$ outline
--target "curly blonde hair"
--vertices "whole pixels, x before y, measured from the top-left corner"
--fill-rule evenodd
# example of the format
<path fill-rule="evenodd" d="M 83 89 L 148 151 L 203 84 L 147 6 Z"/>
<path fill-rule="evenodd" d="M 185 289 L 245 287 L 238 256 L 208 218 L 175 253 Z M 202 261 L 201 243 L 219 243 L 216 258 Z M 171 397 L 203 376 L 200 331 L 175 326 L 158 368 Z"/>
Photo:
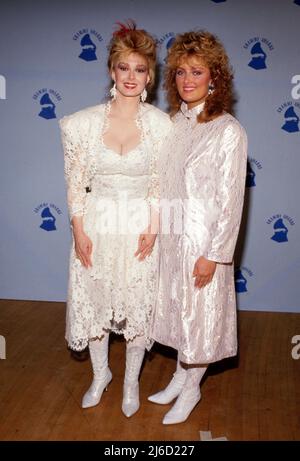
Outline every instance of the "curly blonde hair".
<path fill-rule="evenodd" d="M 122 55 L 128 55 L 132 53 L 136 53 L 145 58 L 147 62 L 150 80 L 147 86 L 149 90 L 153 87 L 155 79 L 156 57 L 156 43 L 153 37 L 146 31 L 142 29 L 136 29 L 136 25 L 134 21 L 128 19 L 127 23 L 117 23 L 119 27 L 114 33 L 108 47 L 109 52 L 107 64 L 110 72 L 112 71 L 113 67 L 120 57 Z"/>
<path fill-rule="evenodd" d="M 167 91 L 167 98 L 173 116 L 179 109 L 182 102 L 177 90 L 175 78 L 176 78 L 176 69 L 181 61 L 190 57 L 201 58 L 210 70 L 211 78 L 214 88 L 213 94 L 206 96 L 204 110 L 199 114 L 198 119 L 199 123 L 208 122 L 224 112 L 231 112 L 233 100 L 232 82 L 233 78 L 233 74 L 228 57 L 222 44 L 216 36 L 206 31 L 192 31 L 178 35 L 169 50 L 166 63 L 164 87 Z"/>

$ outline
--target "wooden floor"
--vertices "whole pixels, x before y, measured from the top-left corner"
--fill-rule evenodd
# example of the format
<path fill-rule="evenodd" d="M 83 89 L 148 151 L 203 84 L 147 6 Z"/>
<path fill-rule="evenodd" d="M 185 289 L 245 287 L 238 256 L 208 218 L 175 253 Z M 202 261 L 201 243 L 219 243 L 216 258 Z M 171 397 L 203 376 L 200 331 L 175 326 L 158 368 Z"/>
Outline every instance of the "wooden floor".
<path fill-rule="evenodd" d="M 0 440 L 42 440 L 167 441 L 199 441 L 199 431 L 211 431 L 212 438 L 225 436 L 230 440 L 300 440 L 300 360 L 294 360 L 291 355 L 291 338 L 295 335 L 300 335 L 300 314 L 239 312 L 239 358 L 212 365 L 201 387 L 202 399 L 187 421 L 179 425 L 163 426 L 160 421 L 170 406 L 158 406 L 147 401 L 147 396 L 164 387 L 168 382 L 176 366 L 175 356 L 166 348 L 155 346 L 145 362 L 140 381 L 141 409 L 129 420 L 121 412 L 122 389 L 125 360 L 125 344 L 122 338 L 112 337 L 110 352 L 110 364 L 113 375 L 113 380 L 98 406 L 91 409 L 81 410 L 81 399 L 91 380 L 90 361 L 78 362 L 72 359 L 64 341 L 65 303 L 10 301 L 1 300 L 0 305 L 0 334 L 6 338 L 6 360 L 0 360 Z"/>

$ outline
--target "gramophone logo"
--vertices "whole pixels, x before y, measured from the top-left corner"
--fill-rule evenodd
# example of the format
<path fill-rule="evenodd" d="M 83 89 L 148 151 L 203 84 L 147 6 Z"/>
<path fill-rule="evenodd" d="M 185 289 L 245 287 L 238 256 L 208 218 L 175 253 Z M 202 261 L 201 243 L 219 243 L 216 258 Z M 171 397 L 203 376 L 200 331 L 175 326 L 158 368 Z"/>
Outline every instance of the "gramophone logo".
<path fill-rule="evenodd" d="M 168 50 L 171 47 L 175 40 L 175 33 L 173 32 L 167 32 L 161 37 L 156 40 L 160 61 L 164 64 L 165 64 Z"/>
<path fill-rule="evenodd" d="M 61 102 L 62 98 L 60 94 L 56 90 L 44 88 L 39 90 L 33 95 L 33 99 L 39 103 L 39 111 L 38 116 L 47 120 L 56 119 L 56 107 L 58 102 Z"/>
<path fill-rule="evenodd" d="M 73 35 L 73 40 L 79 42 L 80 48 L 80 52 L 78 57 L 84 61 L 88 62 L 97 61 L 97 44 L 103 41 L 102 35 L 94 29 L 85 28 L 80 30 Z"/>
<path fill-rule="evenodd" d="M 0 99 L 5 100 L 6 98 L 6 78 L 2 75 L 0 75 Z"/>
<path fill-rule="evenodd" d="M 257 185 L 256 181 L 257 171 L 262 169 L 262 167 L 261 163 L 257 160 L 253 158 L 248 158 L 247 165 L 246 183 L 246 187 L 251 188 L 249 187 L 254 187 Z"/>
<path fill-rule="evenodd" d="M 281 129 L 288 133 L 298 133 L 300 130 L 299 125 L 300 117 L 299 119 L 300 109 L 300 102 L 295 102 L 289 101 L 284 103 L 277 109 L 277 113 L 281 114 Z"/>
<path fill-rule="evenodd" d="M 222 3 L 226 1 L 227 0 L 211 0 L 215 3 Z"/>
<path fill-rule="evenodd" d="M 50 204 L 44 202 L 37 206 L 34 210 L 34 211 L 39 217 L 39 225 L 40 229 L 41 229 L 48 232 L 51 231 L 56 231 L 57 229 L 56 220 L 57 222 L 57 216 L 61 216 L 62 212 L 57 206 L 52 203 Z"/>
<path fill-rule="evenodd" d="M 299 7 L 300 5 L 300 0 L 294 0 L 294 4 L 298 5 Z"/>
<path fill-rule="evenodd" d="M 269 52 L 275 50 L 272 44 L 267 38 L 255 37 L 250 39 L 244 44 L 243 48 L 249 52 L 249 57 L 248 66 L 255 70 L 262 70 L 267 68 L 267 60 Z"/>
<path fill-rule="evenodd" d="M 237 267 L 235 270 L 235 276 L 234 274 L 235 280 L 235 291 L 238 293 L 244 293 L 248 291 L 248 285 L 247 287 L 249 277 L 253 277 L 253 273 L 249 268 L 242 266 L 244 267 Z"/>
<path fill-rule="evenodd" d="M 284 215 L 280 214 L 276 214 L 271 217 L 267 220 L 267 224 L 272 226 L 272 234 L 270 238 L 272 240 L 277 243 L 284 243 L 288 242 L 289 238 L 288 240 L 289 227 L 295 225 L 295 223 L 294 219 L 285 214 Z"/>

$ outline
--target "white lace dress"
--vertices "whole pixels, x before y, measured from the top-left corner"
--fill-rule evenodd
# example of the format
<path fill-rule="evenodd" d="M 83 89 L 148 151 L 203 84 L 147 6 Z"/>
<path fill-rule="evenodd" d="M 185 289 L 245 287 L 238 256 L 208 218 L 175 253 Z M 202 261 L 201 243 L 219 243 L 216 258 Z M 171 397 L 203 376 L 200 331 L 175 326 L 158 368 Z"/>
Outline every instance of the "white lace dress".
<path fill-rule="evenodd" d="M 148 349 L 151 345 L 148 328 L 157 292 L 158 255 L 156 244 L 151 255 L 143 261 L 139 261 L 133 254 L 137 251 L 139 234 L 148 226 L 149 210 L 149 198 L 158 198 L 153 188 L 153 179 L 157 178 L 156 164 L 153 160 L 171 124 L 167 115 L 148 105 L 141 105 L 137 120 L 141 135 L 139 145 L 123 156 L 104 145 L 103 133 L 108 129 L 110 103 L 84 110 L 62 119 L 60 123 L 65 156 L 65 172 L 67 181 L 70 216 L 83 215 L 84 230 L 92 242 L 92 268 L 85 269 L 76 257 L 73 242 L 70 256 L 66 338 L 70 347 L 76 350 L 80 350 L 86 347 L 89 339 L 102 336 L 104 330 L 112 330 L 123 335 L 128 341 L 136 336 L 145 335 Z M 82 189 L 88 185 L 91 191 L 87 193 Z"/>

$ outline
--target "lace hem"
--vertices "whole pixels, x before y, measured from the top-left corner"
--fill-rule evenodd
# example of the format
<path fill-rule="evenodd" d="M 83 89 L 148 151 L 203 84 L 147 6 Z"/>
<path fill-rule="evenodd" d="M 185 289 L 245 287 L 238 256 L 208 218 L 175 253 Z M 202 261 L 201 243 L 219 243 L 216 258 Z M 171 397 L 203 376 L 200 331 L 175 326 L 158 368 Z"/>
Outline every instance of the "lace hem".
<path fill-rule="evenodd" d="M 103 324 L 102 326 L 98 325 L 94 330 L 98 333 L 93 333 L 84 337 L 76 338 L 72 338 L 70 335 L 66 334 L 65 338 L 67 342 L 69 348 L 76 351 L 81 351 L 85 349 L 88 345 L 90 340 L 99 339 L 104 336 L 104 332 L 113 333 L 119 335 L 123 335 L 126 341 L 130 341 L 140 336 L 145 336 L 146 349 L 149 351 L 153 345 L 154 341 L 146 331 L 148 331 L 148 324 L 146 329 L 143 324 L 139 324 L 139 328 L 133 326 L 129 327 L 127 326 L 123 328 L 109 327 Z M 126 320 L 123 321 L 126 322 Z"/>

